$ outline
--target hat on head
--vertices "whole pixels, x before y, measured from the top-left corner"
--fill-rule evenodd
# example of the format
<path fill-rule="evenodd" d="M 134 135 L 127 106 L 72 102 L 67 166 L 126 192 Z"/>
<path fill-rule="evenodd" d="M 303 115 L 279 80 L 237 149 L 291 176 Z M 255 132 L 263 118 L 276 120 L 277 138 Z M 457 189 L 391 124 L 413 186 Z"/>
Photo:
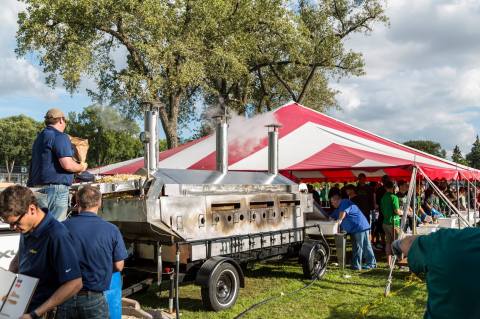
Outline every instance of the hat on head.
<path fill-rule="evenodd" d="M 304 183 L 300 183 L 299 186 L 299 191 L 308 191 L 307 185 Z"/>
<path fill-rule="evenodd" d="M 60 109 L 54 108 L 48 110 L 45 116 L 45 119 L 62 118 L 62 117 L 65 118 L 65 116 L 63 112 Z"/>

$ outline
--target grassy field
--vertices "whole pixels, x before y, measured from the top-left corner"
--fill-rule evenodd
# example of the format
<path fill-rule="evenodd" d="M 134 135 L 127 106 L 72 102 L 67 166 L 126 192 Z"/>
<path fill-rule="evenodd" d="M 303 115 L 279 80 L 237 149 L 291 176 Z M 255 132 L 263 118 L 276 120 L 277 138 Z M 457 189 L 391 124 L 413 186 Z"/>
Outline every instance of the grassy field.
<path fill-rule="evenodd" d="M 388 271 L 385 263 L 381 263 L 377 269 L 359 272 L 347 270 L 342 271 L 337 267 L 330 265 L 326 274 L 323 279 L 316 282 L 309 288 L 291 296 L 285 296 L 257 308 L 242 318 L 350 318 L 406 318 L 410 319 L 423 318 L 426 296 L 426 288 L 424 283 L 414 276 L 407 272 L 395 272 L 390 297 L 384 298 L 383 293 Z M 180 291 L 180 307 L 183 319 L 196 318 L 232 318 L 250 306 L 266 298 L 288 293 L 304 286 L 309 281 L 303 281 L 301 269 L 294 261 L 285 263 L 258 263 L 253 269 L 246 272 L 246 288 L 241 289 L 236 305 L 230 310 L 217 313 L 203 310 L 201 300 L 199 287 L 193 285 L 181 286 Z M 168 304 L 167 292 L 163 292 L 159 298 L 155 287 L 151 287 L 148 291 L 140 293 L 132 297 L 140 302 L 145 309 L 153 309 L 166 308 Z"/>

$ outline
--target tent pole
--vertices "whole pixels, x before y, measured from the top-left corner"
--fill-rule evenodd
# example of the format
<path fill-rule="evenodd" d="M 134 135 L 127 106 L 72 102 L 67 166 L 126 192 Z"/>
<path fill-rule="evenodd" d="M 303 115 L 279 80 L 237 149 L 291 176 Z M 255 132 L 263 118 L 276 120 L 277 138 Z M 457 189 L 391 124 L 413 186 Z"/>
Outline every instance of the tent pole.
<path fill-rule="evenodd" d="M 467 217 L 468 217 L 467 219 L 470 224 L 470 202 L 471 198 L 470 193 L 470 183 L 468 179 L 467 180 L 467 201 L 466 199 L 467 205 Z"/>
<path fill-rule="evenodd" d="M 474 227 L 477 227 L 477 181 L 476 177 L 473 181 L 474 185 L 473 183 L 473 217 Z"/>
<path fill-rule="evenodd" d="M 412 230 L 412 234 L 415 235 L 416 235 L 416 227 L 417 219 L 416 221 L 417 215 L 417 191 L 416 193 L 417 185 L 417 178 L 415 178 L 413 182 L 414 186 L 413 203 L 413 215 Z"/>
<path fill-rule="evenodd" d="M 475 176 L 474 183 L 470 182 L 461 172 L 462 177 L 466 179 L 469 186 L 469 187 L 473 187 L 474 193 L 474 206 L 473 204 L 474 212 L 474 220 L 473 220 L 475 224 L 474 226 L 475 228 L 477 223 L 477 219 L 476 215 L 478 206 L 477 203 L 477 191 L 478 193 L 477 186 L 477 180 Z"/>
<path fill-rule="evenodd" d="M 457 208 L 460 209 L 460 205 L 459 192 L 459 185 L 460 175 L 458 171 L 458 165 L 457 167 L 457 175 L 456 179 L 457 195 Z"/>
<path fill-rule="evenodd" d="M 458 208 L 451 202 L 433 182 L 419 166 L 418 170 L 420 173 L 430 185 L 437 193 L 450 207 L 453 212 L 457 214 L 459 223 L 459 228 L 460 226 L 460 220 L 464 222 L 467 226 L 470 226 L 468 222 L 464 217 L 460 215 Z"/>
<path fill-rule="evenodd" d="M 417 168 L 413 167 L 407 196 L 407 200 L 406 204 L 403 208 L 403 213 L 401 221 L 400 234 L 400 238 L 404 237 L 403 236 L 404 230 L 406 223 L 407 219 L 408 211 L 410 207 L 412 196 L 415 192 L 414 186 L 414 182 L 416 178 L 417 172 Z"/>

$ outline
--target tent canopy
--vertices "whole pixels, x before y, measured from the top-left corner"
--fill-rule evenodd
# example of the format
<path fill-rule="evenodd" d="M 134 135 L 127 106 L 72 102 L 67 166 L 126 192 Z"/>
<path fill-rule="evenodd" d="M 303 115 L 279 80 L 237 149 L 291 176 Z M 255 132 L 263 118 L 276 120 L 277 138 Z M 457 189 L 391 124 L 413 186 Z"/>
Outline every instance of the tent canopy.
<path fill-rule="evenodd" d="M 281 173 L 296 180 L 309 181 L 351 181 L 362 172 L 372 180 L 387 174 L 395 178 L 409 178 L 412 167 L 416 165 L 422 168 L 431 179 L 442 178 L 453 179 L 460 175 L 466 178 L 475 178 L 480 175 L 477 170 L 448 161 L 378 136 L 296 103 L 289 103 L 271 112 L 263 114 L 251 119 L 234 118 L 229 125 L 229 169 L 241 171 L 267 171 L 268 145 L 266 125 L 276 123 L 282 126 L 279 130 L 279 169 Z M 210 135 L 159 154 L 159 168 L 198 169 L 215 170 L 215 135 Z M 94 174 L 131 174 L 142 168 L 144 163 L 143 157 L 90 170 Z"/>

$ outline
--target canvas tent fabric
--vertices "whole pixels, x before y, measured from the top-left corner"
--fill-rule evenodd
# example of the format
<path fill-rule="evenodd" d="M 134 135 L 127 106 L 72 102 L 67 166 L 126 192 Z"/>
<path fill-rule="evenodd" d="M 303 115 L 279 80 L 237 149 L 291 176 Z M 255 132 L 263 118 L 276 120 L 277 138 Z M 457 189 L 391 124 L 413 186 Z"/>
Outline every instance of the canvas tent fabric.
<path fill-rule="evenodd" d="M 291 102 L 271 112 L 263 114 L 251 119 L 234 118 L 229 125 L 229 169 L 241 171 L 267 171 L 268 143 L 266 125 L 275 123 L 281 125 L 279 132 L 279 169 L 281 173 L 297 181 L 353 181 L 361 172 L 371 179 L 375 179 L 387 174 L 395 178 L 409 178 L 413 166 L 418 165 L 432 179 L 440 178 L 453 179 L 460 175 L 471 179 L 480 177 L 479 171 L 408 147 L 343 122 L 299 104 Z M 210 135 L 159 154 L 159 168 L 194 169 L 215 170 L 215 135 Z M 133 174 L 144 166 L 143 157 L 91 170 L 95 174 Z"/>

